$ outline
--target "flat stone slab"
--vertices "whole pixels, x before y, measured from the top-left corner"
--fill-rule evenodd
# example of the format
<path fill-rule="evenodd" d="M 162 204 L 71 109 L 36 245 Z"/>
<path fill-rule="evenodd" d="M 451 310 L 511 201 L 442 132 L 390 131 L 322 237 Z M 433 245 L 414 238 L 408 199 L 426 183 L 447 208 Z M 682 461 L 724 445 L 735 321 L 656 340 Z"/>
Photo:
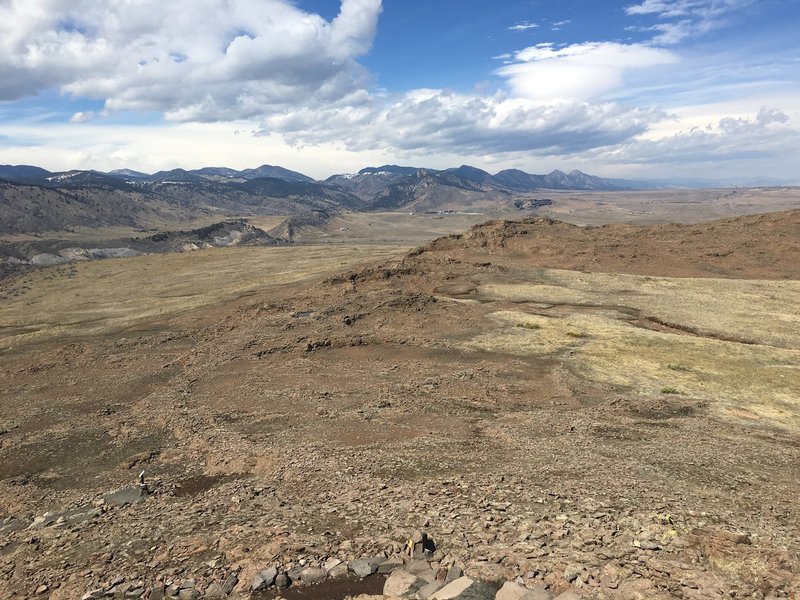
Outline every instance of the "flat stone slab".
<path fill-rule="evenodd" d="M 104 502 L 109 505 L 121 507 L 123 506 L 136 504 L 145 500 L 149 494 L 143 492 L 141 488 L 137 486 L 135 487 L 131 486 L 105 495 L 103 497 Z"/>
<path fill-rule="evenodd" d="M 484 582 L 466 577 L 461 577 L 450 583 L 431 596 L 431 600 L 495 600 L 496 591 Z"/>

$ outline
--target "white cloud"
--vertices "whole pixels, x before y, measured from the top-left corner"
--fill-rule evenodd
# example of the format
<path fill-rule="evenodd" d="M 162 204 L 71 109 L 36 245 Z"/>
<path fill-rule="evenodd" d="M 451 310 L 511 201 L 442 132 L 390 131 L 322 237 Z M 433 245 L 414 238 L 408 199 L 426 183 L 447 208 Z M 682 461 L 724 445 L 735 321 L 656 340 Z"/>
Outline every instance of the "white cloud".
<path fill-rule="evenodd" d="M 288 0 L 140 0 L 132 3 L 125 0 L 15 0 L 0 3 L 0 100 L 12 100 L 55 87 L 75 96 L 106 101 L 107 110 L 163 111 L 170 120 L 217 120 L 255 116 L 298 103 L 311 104 L 338 101 L 363 88 L 369 75 L 355 60 L 370 49 L 382 0 L 342 0 L 340 14 L 330 22 L 303 11 Z"/>
<path fill-rule="evenodd" d="M 781 160 L 800 155 L 800 131 L 791 126 L 789 117 L 782 111 L 772 108 L 762 108 L 757 114 L 749 117 L 724 117 L 714 124 L 708 124 L 704 127 L 695 127 L 656 139 L 636 138 L 623 143 L 612 149 L 593 151 L 588 154 L 601 161 L 634 164 L 660 164 L 679 163 L 687 165 L 694 164 L 721 164 L 744 160 Z"/>
<path fill-rule="evenodd" d="M 513 31 L 523 31 L 536 28 L 540 26 L 535 23 L 531 23 L 526 21 L 526 22 L 519 23 L 509 27 L 506 29 Z"/>
<path fill-rule="evenodd" d="M 508 98 L 500 94 L 493 96 L 461 94 L 443 90 L 424 89 L 411 91 L 387 103 L 373 101 L 354 107 L 350 106 L 295 110 L 265 118 L 263 133 L 279 133 L 291 144 L 300 146 L 338 141 L 350 151 L 377 149 L 431 153 L 453 150 L 470 154 L 483 154 L 513 152 L 530 152 L 542 155 L 560 155 L 618 143 L 645 131 L 649 125 L 666 116 L 659 110 L 629 108 L 611 103 L 563 102 L 546 106 L 523 98 Z"/>
<path fill-rule="evenodd" d="M 69 121 L 72 123 L 82 123 L 89 122 L 95 119 L 97 115 L 92 111 L 81 111 L 73 114 Z"/>
<path fill-rule="evenodd" d="M 635 28 L 641 31 L 659 32 L 650 42 L 654 45 L 669 45 L 676 44 L 688 38 L 704 34 L 725 25 L 732 14 L 754 3 L 755 0 L 644 0 L 644 2 L 627 6 L 625 10 L 628 15 L 635 16 L 641 15 L 654 16 L 662 20 L 674 19 L 671 21 L 658 23 L 651 26 Z"/>
<path fill-rule="evenodd" d="M 496 72 L 507 79 L 512 91 L 516 96 L 539 102 L 549 102 L 587 100 L 597 98 L 622 86 L 628 71 L 670 64 L 677 62 L 677 56 L 668 50 L 655 48 L 642 44 L 625 44 L 614 42 L 588 42 L 556 48 L 553 44 L 541 44 L 523 49 L 514 55 L 516 62 L 500 68 Z"/>

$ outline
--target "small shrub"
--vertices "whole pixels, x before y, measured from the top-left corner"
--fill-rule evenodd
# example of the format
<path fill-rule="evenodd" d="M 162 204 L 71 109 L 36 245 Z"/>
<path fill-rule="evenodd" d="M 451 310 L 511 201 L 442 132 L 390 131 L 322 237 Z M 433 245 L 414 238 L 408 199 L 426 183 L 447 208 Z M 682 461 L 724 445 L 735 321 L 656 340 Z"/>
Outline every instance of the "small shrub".
<path fill-rule="evenodd" d="M 678 394 L 680 393 L 676 388 L 672 387 L 664 387 L 660 390 L 662 394 Z"/>
<path fill-rule="evenodd" d="M 673 371 L 681 371 L 685 372 L 690 371 L 690 368 L 685 365 L 681 364 L 668 364 L 666 368 Z"/>
<path fill-rule="evenodd" d="M 567 335 L 571 337 L 580 339 L 581 338 L 587 338 L 589 334 L 582 332 L 567 332 Z"/>
<path fill-rule="evenodd" d="M 518 323 L 517 322 L 516 327 L 521 328 L 532 330 L 537 330 L 542 329 L 540 325 L 536 323 L 532 323 L 528 322 L 529 323 Z"/>

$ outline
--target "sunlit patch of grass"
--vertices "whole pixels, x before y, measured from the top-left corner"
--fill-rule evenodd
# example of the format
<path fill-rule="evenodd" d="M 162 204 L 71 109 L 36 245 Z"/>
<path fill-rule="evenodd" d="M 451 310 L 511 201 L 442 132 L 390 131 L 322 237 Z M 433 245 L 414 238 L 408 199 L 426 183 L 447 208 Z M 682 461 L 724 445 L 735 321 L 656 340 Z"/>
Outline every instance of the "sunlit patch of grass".
<path fill-rule="evenodd" d="M 17 346 L 36 341 L 74 336 L 103 335 L 182 315 L 202 307 L 236 299 L 243 295 L 338 272 L 343 269 L 400 255 L 407 249 L 403 246 L 339 245 L 323 246 L 229 248 L 76 263 L 68 270 L 43 269 L 30 274 L 31 288 L 23 296 L 3 301 L 3 309 L 0 313 L 0 348 Z"/>
<path fill-rule="evenodd" d="M 533 336 L 524 334 L 515 324 L 531 320 L 531 315 L 522 311 L 498 311 L 491 314 L 495 325 L 467 342 L 467 346 L 512 354 L 562 358 L 573 372 L 589 380 L 625 387 L 645 397 L 663 388 L 706 403 L 712 411 L 730 418 L 745 412 L 765 421 L 800 429 L 800 340 L 793 325 L 800 322 L 800 281 L 764 281 L 648 278 L 625 275 L 539 270 L 535 273 L 543 285 L 484 285 L 478 290 L 484 300 L 557 306 L 557 317 L 535 317 L 546 325 Z M 639 313 L 676 326 L 674 331 L 645 329 L 631 317 Z M 753 342 L 746 344 L 714 337 L 735 336 Z M 589 332 L 579 345 L 574 343 L 575 333 Z M 664 385 L 665 369 L 671 372 L 669 386 Z"/>

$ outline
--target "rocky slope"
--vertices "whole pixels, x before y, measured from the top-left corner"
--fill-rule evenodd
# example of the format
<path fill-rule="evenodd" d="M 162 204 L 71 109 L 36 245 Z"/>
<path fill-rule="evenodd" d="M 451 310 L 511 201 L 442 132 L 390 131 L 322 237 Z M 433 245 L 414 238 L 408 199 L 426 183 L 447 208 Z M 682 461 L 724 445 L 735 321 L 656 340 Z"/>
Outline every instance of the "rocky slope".
<path fill-rule="evenodd" d="M 800 209 L 740 217 L 690 225 L 680 224 L 650 226 L 612 225 L 582 227 L 546 218 L 533 218 L 521 221 L 494 221 L 474 227 L 466 233 L 437 240 L 420 251 L 442 253 L 461 258 L 502 257 L 541 267 L 679 277 L 719 277 L 761 279 L 800 279 Z"/>
<path fill-rule="evenodd" d="M 494 307 L 459 299 L 472 284 L 507 285 L 528 280 L 541 248 L 575 248 L 558 267 L 592 256 L 592 268 L 610 270 L 620 266 L 606 229 L 583 231 L 559 223 L 493 223 L 457 238 L 446 238 L 397 261 L 280 286 L 192 313 L 170 317 L 104 337 L 71 338 L 1 350 L 0 371 L 0 597 L 97 598 L 297 597 L 277 586 L 323 582 L 308 597 L 334 598 L 325 586 L 348 572 L 361 575 L 402 565 L 408 589 L 377 587 L 402 598 L 463 571 L 472 580 L 516 583 L 505 590 L 515 598 L 624 599 L 793 598 L 800 589 L 798 478 L 800 439 L 796 431 L 761 422 L 719 418 L 706 403 L 685 395 L 641 394 L 583 376 L 570 351 L 546 356 L 510 354 L 465 348 L 463 341 L 487 330 Z M 720 241 L 747 248 L 742 275 L 796 278 L 797 248 L 769 254 L 764 232 L 792 234 L 796 213 L 685 227 L 623 230 L 643 246 L 666 232 L 684 257 L 659 260 L 643 253 L 625 257 L 625 270 L 656 275 L 673 274 Z M 401 558 L 418 529 L 428 534 L 436 546 L 420 563 Z M 78 271 L 57 267 L 47 277 L 77 277 Z M 142 472 L 149 494 L 139 494 L 138 477 Z M 33 278 L 11 282 L 23 293 Z"/>

